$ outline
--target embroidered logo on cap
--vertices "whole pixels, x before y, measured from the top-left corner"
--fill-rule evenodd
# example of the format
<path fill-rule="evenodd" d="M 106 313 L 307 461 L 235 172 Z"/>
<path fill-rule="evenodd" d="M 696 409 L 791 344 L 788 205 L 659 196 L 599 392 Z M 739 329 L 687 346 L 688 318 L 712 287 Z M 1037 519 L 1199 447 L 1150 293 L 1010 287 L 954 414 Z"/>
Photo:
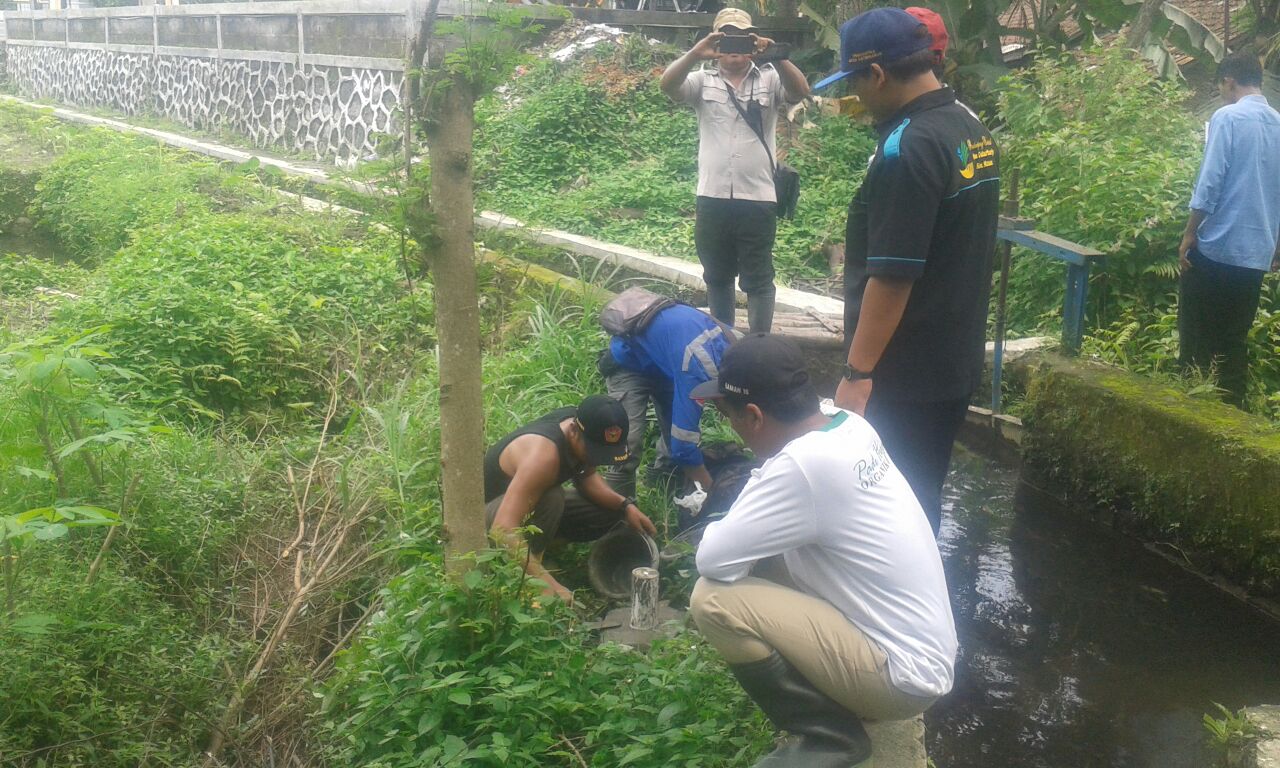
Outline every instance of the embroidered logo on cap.
<path fill-rule="evenodd" d="M 611 444 L 617 444 L 621 439 L 622 435 L 622 431 L 621 427 L 615 426 L 605 428 L 603 435 L 605 442 Z"/>

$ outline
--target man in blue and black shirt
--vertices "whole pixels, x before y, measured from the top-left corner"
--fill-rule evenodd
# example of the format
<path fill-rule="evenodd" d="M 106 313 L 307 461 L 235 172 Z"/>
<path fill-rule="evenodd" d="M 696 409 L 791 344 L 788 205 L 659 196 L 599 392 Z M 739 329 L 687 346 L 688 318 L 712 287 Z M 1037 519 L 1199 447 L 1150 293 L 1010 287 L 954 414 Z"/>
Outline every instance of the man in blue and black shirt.
<path fill-rule="evenodd" d="M 933 39 L 925 25 L 900 8 L 877 8 L 859 15 L 841 26 L 842 70 L 814 86 L 814 91 L 844 78 L 875 118 L 880 140 L 863 183 L 850 205 L 846 235 L 845 308 L 847 367 L 834 399 L 838 406 L 865 416 L 881 437 L 892 460 L 908 480 L 936 533 L 940 524 L 942 490 L 955 437 L 964 418 L 970 396 L 980 383 L 999 201 L 998 150 L 988 130 L 934 75 Z"/>
<path fill-rule="evenodd" d="M 1261 93 L 1262 69 L 1257 57 L 1245 52 L 1225 57 L 1218 71 L 1219 91 L 1226 105 L 1214 113 L 1209 124 L 1205 155 L 1190 205 L 1191 213 L 1179 251 L 1182 272 L 1179 309 L 1180 355 L 1182 365 L 1207 372 L 1215 367 L 1227 401 L 1241 407 L 1245 401 L 1247 378 L 1247 337 L 1258 308 L 1263 275 L 1276 266 L 1280 236 L 1280 116 Z"/>

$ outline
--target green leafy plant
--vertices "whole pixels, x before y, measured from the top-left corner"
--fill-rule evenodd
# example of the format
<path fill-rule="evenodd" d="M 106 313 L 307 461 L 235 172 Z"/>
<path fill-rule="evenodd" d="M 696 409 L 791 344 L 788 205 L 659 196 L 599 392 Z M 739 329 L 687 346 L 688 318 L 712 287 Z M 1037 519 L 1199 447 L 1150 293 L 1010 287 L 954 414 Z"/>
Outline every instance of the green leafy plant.
<path fill-rule="evenodd" d="M 1187 94 L 1179 84 L 1159 80 L 1140 58 L 1120 47 L 1066 53 L 1042 52 L 1033 65 L 1003 80 L 999 106 L 1006 125 L 1001 137 L 1004 167 L 1021 171 L 1020 214 L 1035 219 L 1040 230 L 1099 249 L 1110 256 L 1091 276 L 1088 318 L 1094 326 L 1106 326 L 1130 309 L 1166 306 L 1176 278 L 1176 248 L 1185 218 L 1200 149 L 1196 125 L 1183 106 Z M 1049 310 L 1062 302 L 1062 263 L 1018 251 L 1012 262 L 1009 295 L 1010 328 L 1025 333 L 1045 326 Z"/>
<path fill-rule="evenodd" d="M 1244 709 L 1234 712 L 1221 704 L 1214 702 L 1214 707 L 1221 717 L 1216 717 L 1211 713 L 1206 713 L 1203 717 L 1203 725 L 1208 734 L 1208 743 L 1219 755 L 1220 765 L 1235 765 L 1239 763 L 1239 758 L 1243 751 L 1258 736 L 1258 728 L 1244 715 Z"/>
<path fill-rule="evenodd" d="M 556 601 L 544 604 L 515 563 L 495 551 L 481 554 L 461 585 L 445 577 L 431 557 L 395 578 L 383 593 L 383 612 L 358 645 L 347 653 L 327 690 L 322 727 L 340 747 L 334 758 L 341 762 L 395 766 L 468 762 L 477 765 L 577 765 L 589 758 L 592 765 L 737 765 L 764 749 L 769 741 L 768 729 L 725 670 L 703 644 L 683 635 L 657 649 L 652 660 L 612 646 L 598 647 L 568 608 Z"/>

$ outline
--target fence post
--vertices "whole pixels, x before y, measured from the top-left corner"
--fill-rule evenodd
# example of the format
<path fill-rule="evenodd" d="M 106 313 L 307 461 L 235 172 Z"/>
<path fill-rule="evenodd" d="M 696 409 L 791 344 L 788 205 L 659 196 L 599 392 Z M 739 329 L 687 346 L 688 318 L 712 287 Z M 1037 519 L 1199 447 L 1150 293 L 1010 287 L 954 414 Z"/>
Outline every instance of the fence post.
<path fill-rule="evenodd" d="M 1009 240 L 1004 240 L 1001 244 L 1000 252 L 1001 256 L 993 360 L 991 403 L 992 415 L 1000 414 L 1002 399 L 1002 370 L 1005 334 L 1007 296 L 1012 244 Z M 1017 218 L 1019 211 L 1019 173 L 1017 168 L 1011 170 L 1009 188 L 1004 207 L 1006 217 Z"/>
<path fill-rule="evenodd" d="M 1078 355 L 1081 348 L 1086 304 L 1089 272 L 1089 263 L 1086 259 L 1081 263 L 1067 263 L 1066 284 L 1063 309 L 1063 347 L 1070 356 Z"/>

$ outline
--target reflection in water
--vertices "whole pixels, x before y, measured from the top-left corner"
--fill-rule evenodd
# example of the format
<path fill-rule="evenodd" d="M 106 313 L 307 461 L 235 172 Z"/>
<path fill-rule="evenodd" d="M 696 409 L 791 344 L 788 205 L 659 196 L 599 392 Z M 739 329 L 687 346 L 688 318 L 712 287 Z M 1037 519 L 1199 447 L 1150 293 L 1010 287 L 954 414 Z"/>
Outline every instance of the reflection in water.
<path fill-rule="evenodd" d="M 1087 767 L 1202 768 L 1210 764 L 1201 719 L 1215 701 L 1231 707 L 1280 702 L 1280 628 L 1211 587 L 1099 525 L 1074 519 L 1017 483 L 1017 474 L 958 449 L 945 499 L 940 539 L 961 646 L 955 690 L 928 713 L 930 755 L 940 768 L 1083 768 Z"/>

